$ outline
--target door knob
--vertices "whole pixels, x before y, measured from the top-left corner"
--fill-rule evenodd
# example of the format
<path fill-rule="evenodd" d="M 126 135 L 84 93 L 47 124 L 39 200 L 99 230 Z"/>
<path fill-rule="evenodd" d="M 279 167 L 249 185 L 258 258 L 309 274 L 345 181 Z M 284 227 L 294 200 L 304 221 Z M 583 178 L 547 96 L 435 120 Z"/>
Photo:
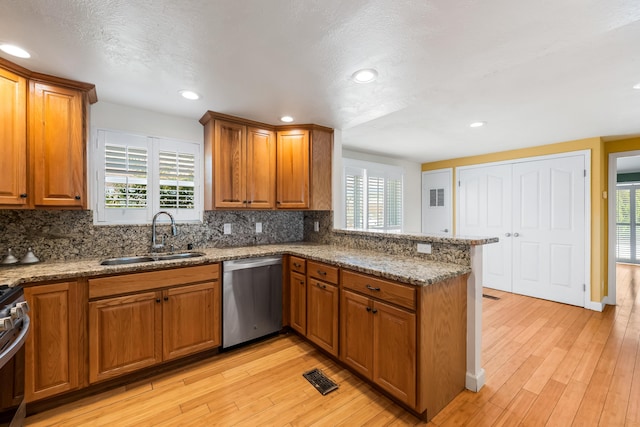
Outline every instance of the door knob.
<path fill-rule="evenodd" d="M 445 229 L 442 230 L 443 232 L 448 233 L 449 231 L 449 230 L 445 228 Z"/>
<path fill-rule="evenodd" d="M 512 235 L 515 237 L 519 237 L 519 232 L 518 234 L 517 232 Z"/>
<path fill-rule="evenodd" d="M 506 237 L 510 237 L 511 235 L 512 234 L 508 232 L 506 233 L 505 234 Z"/>

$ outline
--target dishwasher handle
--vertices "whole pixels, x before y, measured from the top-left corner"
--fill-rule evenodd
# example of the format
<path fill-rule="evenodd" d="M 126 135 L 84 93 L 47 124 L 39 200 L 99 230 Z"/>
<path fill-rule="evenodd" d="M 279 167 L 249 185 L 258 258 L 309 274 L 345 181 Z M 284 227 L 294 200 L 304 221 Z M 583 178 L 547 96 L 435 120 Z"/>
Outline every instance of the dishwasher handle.
<path fill-rule="evenodd" d="M 227 261 L 223 261 L 223 271 L 233 271 L 254 268 L 267 266 L 274 265 L 282 265 L 282 257 L 261 257 L 259 258 L 249 258 L 237 260 Z"/>

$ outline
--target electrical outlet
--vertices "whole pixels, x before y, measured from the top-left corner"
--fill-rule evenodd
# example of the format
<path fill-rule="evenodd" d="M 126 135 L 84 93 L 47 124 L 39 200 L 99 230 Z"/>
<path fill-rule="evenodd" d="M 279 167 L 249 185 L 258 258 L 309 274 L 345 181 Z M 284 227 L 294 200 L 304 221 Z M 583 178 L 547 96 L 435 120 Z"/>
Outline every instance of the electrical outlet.
<path fill-rule="evenodd" d="M 255 232 L 258 233 L 262 233 L 263 229 L 262 227 L 262 223 L 261 222 L 257 222 L 255 225 Z"/>
<path fill-rule="evenodd" d="M 314 232 L 319 232 L 319 221 L 314 221 Z"/>
<path fill-rule="evenodd" d="M 224 234 L 231 234 L 231 224 L 229 223 L 225 223 L 223 227 L 223 230 Z"/>
<path fill-rule="evenodd" d="M 431 244 L 418 243 L 417 246 L 417 251 L 418 253 L 431 254 L 432 252 L 432 248 Z"/>

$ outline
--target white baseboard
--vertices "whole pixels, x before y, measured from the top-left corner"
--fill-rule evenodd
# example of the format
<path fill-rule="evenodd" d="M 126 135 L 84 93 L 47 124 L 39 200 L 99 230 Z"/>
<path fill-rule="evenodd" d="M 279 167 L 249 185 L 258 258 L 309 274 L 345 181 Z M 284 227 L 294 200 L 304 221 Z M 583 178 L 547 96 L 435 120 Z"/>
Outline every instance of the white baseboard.
<path fill-rule="evenodd" d="M 605 301 L 601 302 L 588 301 L 585 306 L 585 308 L 596 311 L 601 312 L 603 311 L 605 305 Z"/>
<path fill-rule="evenodd" d="M 485 373 L 484 369 L 480 369 L 477 375 L 467 372 L 466 377 L 466 382 L 465 387 L 469 390 L 474 392 L 478 392 L 484 385 L 486 380 Z"/>

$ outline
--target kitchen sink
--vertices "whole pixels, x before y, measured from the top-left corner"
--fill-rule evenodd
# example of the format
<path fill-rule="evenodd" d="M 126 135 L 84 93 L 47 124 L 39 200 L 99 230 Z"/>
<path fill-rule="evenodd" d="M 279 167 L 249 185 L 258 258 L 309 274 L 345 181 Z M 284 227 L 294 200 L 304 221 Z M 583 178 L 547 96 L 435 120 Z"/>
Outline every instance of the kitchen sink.
<path fill-rule="evenodd" d="M 205 254 L 198 252 L 186 252 L 182 253 L 176 253 L 158 254 L 150 256 L 140 256 L 122 257 L 106 259 L 100 262 L 101 265 L 122 265 L 136 263 L 142 263 L 158 261 L 182 259 L 194 258 L 203 256 Z"/>

